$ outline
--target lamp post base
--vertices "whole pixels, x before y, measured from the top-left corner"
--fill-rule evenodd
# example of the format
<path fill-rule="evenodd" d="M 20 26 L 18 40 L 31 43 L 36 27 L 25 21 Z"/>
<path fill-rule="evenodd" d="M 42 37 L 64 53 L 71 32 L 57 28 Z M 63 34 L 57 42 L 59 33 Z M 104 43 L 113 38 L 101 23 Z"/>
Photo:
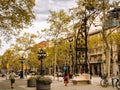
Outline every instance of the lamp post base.
<path fill-rule="evenodd" d="M 21 79 L 24 78 L 23 71 L 20 72 L 20 77 Z"/>

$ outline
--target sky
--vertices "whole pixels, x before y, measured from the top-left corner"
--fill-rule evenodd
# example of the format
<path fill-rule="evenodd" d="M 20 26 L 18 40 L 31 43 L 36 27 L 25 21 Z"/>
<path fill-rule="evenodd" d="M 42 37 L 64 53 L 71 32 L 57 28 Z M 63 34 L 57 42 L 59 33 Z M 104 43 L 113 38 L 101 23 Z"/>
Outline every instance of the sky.
<path fill-rule="evenodd" d="M 61 9 L 65 9 L 63 10 L 68 11 L 69 8 L 76 6 L 76 4 L 75 0 L 36 0 L 36 6 L 35 4 L 34 10 L 36 18 L 34 22 L 33 21 L 34 26 L 30 27 L 29 29 L 33 28 L 37 30 L 38 30 L 48 27 L 47 21 L 49 14 L 50 16 L 49 10 L 53 10 L 58 11 Z"/>
<path fill-rule="evenodd" d="M 36 0 L 35 4 L 36 2 L 36 4 L 33 10 L 35 14 L 36 19 L 33 21 L 33 25 L 26 29 L 24 29 L 24 31 L 31 32 L 31 33 L 35 33 L 35 31 L 39 31 L 40 30 L 48 27 L 49 26 L 47 22 L 48 16 L 50 15 L 49 10 L 53 10 L 58 11 L 62 9 L 64 9 L 67 13 L 70 7 L 71 8 L 76 6 L 76 1 L 78 0 Z M 0 47 L 0 55 L 2 55 L 5 51 L 5 50 L 9 48 L 10 44 L 11 43 L 7 44 L 9 43 L 6 44 L 3 40 L 2 47 L 1 49 Z M 109 0 L 112 1 L 117 1 L 115 0 Z M 11 42 L 13 42 L 12 40 Z"/>
<path fill-rule="evenodd" d="M 32 33 L 39 30 L 46 28 L 49 26 L 47 22 L 48 16 L 50 15 L 49 10 L 53 10 L 58 11 L 62 9 L 64 9 L 67 13 L 68 11 L 68 9 L 76 6 L 76 0 L 36 0 L 35 4 L 36 2 L 36 4 L 33 10 L 35 14 L 36 19 L 33 21 L 33 25 L 30 27 L 26 29 L 23 30 L 29 32 L 31 32 Z M 0 49 L 0 55 L 2 55 L 5 51 L 7 49 L 10 47 L 10 44 L 12 41 L 11 42 L 6 44 L 3 40 L 2 43 L 2 47 Z"/>
<path fill-rule="evenodd" d="M 34 8 L 34 11 L 36 18 L 33 23 L 34 25 L 26 30 L 29 31 L 33 31 L 33 29 L 36 30 L 40 30 L 45 28 L 49 26 L 47 22 L 48 16 L 50 15 L 49 10 L 53 10 L 58 11 L 61 9 L 64 9 L 67 13 L 70 7 L 71 8 L 76 6 L 76 1 L 78 0 L 36 0 L 35 4 L 36 2 L 36 4 Z M 117 1 L 115 0 L 109 0 L 112 1 Z"/>

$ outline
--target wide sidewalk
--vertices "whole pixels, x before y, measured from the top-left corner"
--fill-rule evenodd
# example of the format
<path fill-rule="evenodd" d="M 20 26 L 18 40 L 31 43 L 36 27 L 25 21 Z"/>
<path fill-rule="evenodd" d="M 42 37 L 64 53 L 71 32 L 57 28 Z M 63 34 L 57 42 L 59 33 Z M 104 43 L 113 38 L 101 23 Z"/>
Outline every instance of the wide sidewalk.
<path fill-rule="evenodd" d="M 109 86 L 105 88 L 101 87 L 100 84 L 101 78 L 99 77 L 92 77 L 91 82 L 91 84 L 84 85 L 86 84 L 78 85 L 73 85 L 71 81 L 70 80 L 67 86 L 66 85 L 65 87 L 62 77 L 60 81 L 57 81 L 57 79 L 53 81 L 52 85 L 51 86 L 51 90 L 116 90 L 118 89 L 111 87 L 113 86 Z"/>
<path fill-rule="evenodd" d="M 91 82 L 91 84 L 87 85 L 73 85 L 71 81 L 70 80 L 67 86 L 64 85 L 63 78 L 61 78 L 58 80 L 57 78 L 53 79 L 53 81 L 51 85 L 51 90 L 116 90 L 118 89 L 111 87 L 113 86 L 109 86 L 105 88 L 101 87 L 99 83 L 101 79 L 100 77 L 92 77 Z M 21 82 L 23 83 L 21 84 L 19 83 L 16 88 L 23 88 L 21 89 L 18 90 L 22 90 L 36 90 L 36 88 L 34 87 L 27 87 L 27 79 L 26 78 L 24 79 L 16 79 Z M 4 78 L 0 78 L 0 84 L 3 80 L 4 83 L 5 79 L 6 78 L 2 79 Z M 2 89 L 5 90 L 9 90 L 7 89 Z M 17 90 L 19 89 L 14 89 Z M 0 90 L 2 90 L 1 88 Z"/>

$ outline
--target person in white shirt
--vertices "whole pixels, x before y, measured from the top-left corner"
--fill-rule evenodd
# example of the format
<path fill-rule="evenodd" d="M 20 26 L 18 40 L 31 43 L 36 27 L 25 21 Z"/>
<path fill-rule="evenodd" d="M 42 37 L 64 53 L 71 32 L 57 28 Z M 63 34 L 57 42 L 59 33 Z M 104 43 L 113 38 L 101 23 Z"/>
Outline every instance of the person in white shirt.
<path fill-rule="evenodd" d="M 15 79 L 15 75 L 16 75 L 13 70 L 12 71 L 9 76 L 9 78 L 11 81 L 11 88 L 14 89 Z"/>

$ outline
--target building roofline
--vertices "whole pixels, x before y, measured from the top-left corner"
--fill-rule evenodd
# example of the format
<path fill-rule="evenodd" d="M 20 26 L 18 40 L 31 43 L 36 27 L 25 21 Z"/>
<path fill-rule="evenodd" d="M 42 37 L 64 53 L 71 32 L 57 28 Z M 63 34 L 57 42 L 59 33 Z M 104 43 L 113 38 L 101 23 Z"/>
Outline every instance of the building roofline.
<path fill-rule="evenodd" d="M 91 36 L 99 33 L 103 30 L 101 29 L 97 30 L 96 30 L 88 33 L 89 36 Z M 120 28 L 120 26 L 114 26 L 112 27 L 106 28 L 105 30 L 115 29 L 116 28 Z"/>
<path fill-rule="evenodd" d="M 108 13 L 113 12 L 120 11 L 120 6 L 119 6 L 117 7 L 116 7 L 113 9 L 107 12 L 110 12 Z"/>

